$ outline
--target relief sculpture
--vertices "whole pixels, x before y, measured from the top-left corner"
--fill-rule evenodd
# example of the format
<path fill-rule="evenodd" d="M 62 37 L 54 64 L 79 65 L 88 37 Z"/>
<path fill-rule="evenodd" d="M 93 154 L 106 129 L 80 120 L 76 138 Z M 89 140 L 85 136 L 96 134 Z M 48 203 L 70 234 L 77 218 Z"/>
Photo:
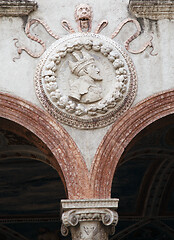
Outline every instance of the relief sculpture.
<path fill-rule="evenodd" d="M 111 123 L 131 105 L 136 94 L 137 83 L 135 70 L 132 62 L 126 53 L 123 52 L 119 45 L 109 38 L 97 34 L 89 33 L 73 33 L 55 42 L 47 51 L 41 59 L 36 72 L 35 78 L 36 92 L 40 101 L 43 105 L 57 120 L 74 127 L 84 129 L 90 129 L 103 127 Z"/>
<path fill-rule="evenodd" d="M 82 58 L 77 53 L 73 53 L 73 55 L 76 60 L 74 61 L 69 61 L 69 66 L 71 70 L 72 73 L 77 76 L 75 79 L 69 81 L 70 87 L 70 92 L 69 96 L 74 99 L 82 103 L 92 103 L 98 101 L 102 99 L 102 89 L 100 85 L 96 85 L 97 80 L 98 81 L 102 81 L 102 78 L 100 74 L 100 71 L 95 62 L 94 58 L 87 53 L 88 52 L 81 51 Z"/>
<path fill-rule="evenodd" d="M 36 42 L 41 45 L 42 49 L 42 51 L 38 53 L 36 53 L 25 46 L 19 42 L 18 38 L 14 38 L 15 44 L 15 46 L 17 49 L 18 56 L 13 58 L 13 61 L 20 58 L 21 55 L 23 51 L 27 53 L 29 55 L 34 58 L 38 58 L 44 53 L 46 49 L 46 45 L 44 41 L 43 40 L 39 38 L 37 34 L 33 34 L 31 33 L 31 29 L 32 25 L 36 25 L 37 26 L 38 24 L 42 25 L 49 35 L 53 37 L 53 38 L 57 40 L 61 38 L 59 35 L 55 34 L 47 24 L 46 22 L 40 19 L 32 19 L 27 22 L 24 32 L 25 31 L 26 36 L 31 40 Z M 130 22 L 134 24 L 136 28 L 136 32 L 132 35 L 128 39 L 124 44 L 126 50 L 131 53 L 133 54 L 137 54 L 141 53 L 147 49 L 147 48 L 151 48 L 150 54 L 151 56 L 155 56 L 158 54 L 153 54 L 154 47 L 153 46 L 153 39 L 152 35 L 151 37 L 140 49 L 136 50 L 131 50 L 130 47 L 130 43 L 135 39 L 143 32 L 139 23 L 136 19 L 128 18 L 122 21 L 116 28 L 116 30 L 112 33 L 111 38 L 115 38 L 126 24 Z M 75 14 L 74 14 L 78 27 L 78 32 L 82 32 L 87 33 L 91 32 L 92 28 L 92 23 L 93 15 L 91 6 L 85 3 L 80 3 L 82 4 L 77 5 L 75 9 Z M 61 21 L 62 27 L 71 34 L 76 32 L 68 21 L 64 19 L 64 20 Z M 99 23 L 94 32 L 94 33 L 98 34 L 108 25 L 108 21 L 105 19 Z"/>
<path fill-rule="evenodd" d="M 15 39 L 15 46 L 17 47 L 19 56 L 24 51 L 34 58 L 40 57 L 34 80 L 35 82 L 36 93 L 42 105 L 56 120 L 73 127 L 83 129 L 91 129 L 104 127 L 112 123 L 127 110 L 129 109 L 133 102 L 136 95 L 137 87 L 137 78 L 135 69 L 132 60 L 125 51 L 135 54 L 141 53 L 149 47 L 151 48 L 151 56 L 153 49 L 152 38 L 142 47 L 137 51 L 132 50 L 129 44 L 141 34 L 141 27 L 139 23 L 136 19 L 126 19 L 120 22 L 110 38 L 99 34 L 107 26 L 108 21 L 105 19 L 101 21 L 92 33 L 92 28 L 93 12 L 91 6 L 85 3 L 81 3 L 75 7 L 75 12 L 74 16 L 78 26 L 78 34 L 67 20 L 62 20 L 62 26 L 69 34 L 62 37 L 54 33 L 43 20 L 35 19 L 30 19 L 26 25 L 25 32 L 28 38 L 36 42 L 42 46 L 42 52 L 38 53 L 34 53 L 29 49 L 19 43 L 18 39 Z M 31 26 L 37 24 L 41 24 L 44 28 L 56 40 L 46 51 L 46 44 L 36 35 L 31 34 Z M 135 24 L 136 32 L 126 41 L 122 48 L 114 39 L 118 35 L 121 30 L 127 23 Z"/>
<path fill-rule="evenodd" d="M 87 4 L 84 4 L 82 3 L 78 5 L 75 10 L 75 17 L 76 21 L 78 24 L 78 28 L 80 32 L 89 32 L 91 31 L 92 17 L 92 11 L 91 7 Z"/>

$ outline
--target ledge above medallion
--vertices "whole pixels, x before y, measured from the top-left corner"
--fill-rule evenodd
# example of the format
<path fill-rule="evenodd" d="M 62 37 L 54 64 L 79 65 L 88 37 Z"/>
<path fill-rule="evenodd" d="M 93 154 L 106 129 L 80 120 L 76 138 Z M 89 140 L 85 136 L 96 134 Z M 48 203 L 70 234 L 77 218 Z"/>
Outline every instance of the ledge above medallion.
<path fill-rule="evenodd" d="M 30 0 L 0 0 L 0 16 L 13 16 L 15 17 L 29 15 L 30 13 L 31 12 L 37 9 L 38 6 L 36 1 Z"/>
<path fill-rule="evenodd" d="M 153 20 L 168 19 L 174 19 L 174 0 L 130 0 L 129 3 L 129 8 L 130 12 L 134 14 L 136 17 L 141 18 L 145 18 Z"/>

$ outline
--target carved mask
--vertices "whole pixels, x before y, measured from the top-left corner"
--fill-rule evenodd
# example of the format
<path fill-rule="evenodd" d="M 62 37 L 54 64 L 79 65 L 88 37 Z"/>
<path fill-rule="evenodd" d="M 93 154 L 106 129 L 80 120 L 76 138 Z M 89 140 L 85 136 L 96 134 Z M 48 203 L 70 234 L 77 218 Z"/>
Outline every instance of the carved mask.
<path fill-rule="evenodd" d="M 79 27 L 79 30 L 85 32 L 89 32 L 91 31 L 91 27 L 92 13 L 91 7 L 87 4 L 81 4 L 77 6 L 75 12 L 75 18 L 78 23 Z"/>

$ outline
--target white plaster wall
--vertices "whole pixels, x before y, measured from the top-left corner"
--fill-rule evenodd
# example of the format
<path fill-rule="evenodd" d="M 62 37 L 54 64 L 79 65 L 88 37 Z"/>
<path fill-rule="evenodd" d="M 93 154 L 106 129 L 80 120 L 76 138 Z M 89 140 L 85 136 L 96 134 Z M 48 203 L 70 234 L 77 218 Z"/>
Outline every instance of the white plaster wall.
<path fill-rule="evenodd" d="M 149 54 L 150 48 L 140 54 L 129 54 L 135 65 L 138 77 L 138 90 L 134 105 L 145 98 L 164 90 L 170 89 L 174 87 L 174 53 L 173 49 L 174 41 L 174 21 L 168 20 L 152 21 L 144 20 L 143 25 L 144 33 L 130 45 L 132 49 L 137 50 L 148 40 L 153 31 L 154 41 L 153 39 L 154 48 L 154 52 L 159 54 L 153 57 Z M 13 39 L 18 38 L 20 42 L 37 53 L 41 50 L 40 46 L 27 38 L 24 32 L 24 28 L 26 19 L 22 18 L 0 17 L 0 91 L 14 94 L 35 104 L 42 108 L 40 103 L 36 96 L 34 86 L 33 80 L 37 64 L 39 59 L 35 59 L 23 52 L 20 59 L 13 62 L 13 59 L 17 54 Z M 69 21 L 74 29 L 77 31 L 77 25 L 74 18 L 74 12 L 75 6 L 81 1 L 73 0 L 66 1 L 62 0 L 37 0 L 39 7 L 36 11 L 29 15 L 29 19 L 38 18 L 45 21 L 55 33 L 62 37 L 68 34 L 61 26 L 61 20 L 65 19 Z M 92 31 L 94 31 L 100 21 L 104 19 L 108 20 L 109 24 L 102 32 L 103 35 L 110 36 L 122 20 L 128 17 L 132 17 L 128 11 L 128 0 L 99 0 L 97 1 L 89 0 L 84 2 L 90 4 L 93 10 L 93 14 Z M 89 168 L 97 148 L 103 137 L 110 126 L 104 128 L 91 131 L 81 130 L 74 129 L 68 126 L 64 126 L 76 142 L 82 153 L 86 161 Z M 118 36 L 113 40 L 117 41 L 124 47 L 123 43 L 135 32 L 134 24 L 130 23 L 123 28 Z M 37 26 L 34 30 L 41 38 L 46 41 L 47 49 L 55 40 L 49 36 L 41 26 Z"/>

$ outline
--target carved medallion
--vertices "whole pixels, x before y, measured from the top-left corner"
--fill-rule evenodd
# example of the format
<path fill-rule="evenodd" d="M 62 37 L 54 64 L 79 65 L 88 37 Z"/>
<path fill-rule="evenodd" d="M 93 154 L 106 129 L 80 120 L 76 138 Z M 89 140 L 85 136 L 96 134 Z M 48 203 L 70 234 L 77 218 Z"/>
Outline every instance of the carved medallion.
<path fill-rule="evenodd" d="M 119 116 L 130 107 L 135 97 L 137 85 L 135 70 L 132 61 L 128 55 L 124 53 L 118 44 L 109 38 L 98 34 L 88 33 L 75 33 L 62 38 L 56 41 L 43 55 L 38 65 L 35 77 L 36 90 L 38 97 L 45 109 L 59 121 L 63 123 L 77 128 L 86 129 L 91 129 L 103 127 L 115 121 L 118 116 Z"/>

